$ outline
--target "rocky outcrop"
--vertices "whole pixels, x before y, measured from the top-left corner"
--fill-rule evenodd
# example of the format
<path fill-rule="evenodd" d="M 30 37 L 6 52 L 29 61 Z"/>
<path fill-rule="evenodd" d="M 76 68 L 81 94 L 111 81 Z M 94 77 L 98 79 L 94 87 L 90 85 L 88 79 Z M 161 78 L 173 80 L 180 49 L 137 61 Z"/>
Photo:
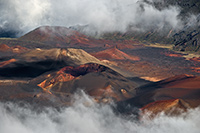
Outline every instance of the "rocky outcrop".
<path fill-rule="evenodd" d="M 185 30 L 175 34 L 174 37 L 174 49 L 180 51 L 190 51 L 199 52 L 200 50 L 200 28 L 197 28 L 197 29 L 190 31 L 192 30 Z"/>
<path fill-rule="evenodd" d="M 182 29 L 178 30 L 174 32 L 173 33 L 171 37 L 174 41 L 170 42 L 174 44 L 174 49 L 180 51 L 188 51 L 199 52 L 200 50 L 200 29 L 199 25 L 200 19 L 200 10 L 199 5 L 200 7 L 200 2 L 197 0 L 180 0 L 182 1 L 176 0 L 169 0 L 157 1 L 155 0 L 151 1 L 145 0 L 147 3 L 152 5 L 156 8 L 160 10 L 162 10 L 171 6 L 175 6 L 180 9 L 180 13 L 178 17 L 181 19 L 182 23 Z"/>

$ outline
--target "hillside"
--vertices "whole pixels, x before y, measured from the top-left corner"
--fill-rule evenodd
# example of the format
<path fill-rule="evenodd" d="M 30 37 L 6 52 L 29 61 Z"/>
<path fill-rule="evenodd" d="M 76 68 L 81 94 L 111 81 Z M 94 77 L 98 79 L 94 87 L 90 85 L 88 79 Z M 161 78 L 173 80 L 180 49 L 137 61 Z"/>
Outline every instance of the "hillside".
<path fill-rule="evenodd" d="M 129 60 L 136 61 L 140 60 L 140 58 L 135 56 L 131 56 L 121 51 L 115 47 L 114 48 L 106 49 L 106 50 L 91 54 L 94 56 L 99 59 L 103 59 L 114 60 Z"/>
<path fill-rule="evenodd" d="M 68 49 L 60 49 L 56 48 L 47 50 L 38 48 L 36 49 L 26 51 L 28 52 L 21 53 L 11 59 L 0 62 L 0 93 L 1 91 L 0 100 L 3 101 L 24 101 L 32 104 L 32 103 L 36 102 L 40 105 L 51 106 L 56 106 L 69 105 L 72 101 L 71 97 L 82 88 L 86 93 L 93 97 L 98 102 L 108 103 L 109 102 L 126 100 L 131 97 L 135 95 L 135 88 L 139 85 L 137 81 L 135 82 L 128 79 L 116 71 L 115 72 L 116 68 L 109 67 L 102 65 L 103 63 L 83 50 L 70 48 Z"/>
<path fill-rule="evenodd" d="M 200 86 L 199 88 L 200 82 L 200 77 L 198 76 L 183 75 L 179 75 L 179 76 L 172 77 L 165 80 L 160 81 L 155 83 L 153 83 L 140 87 L 136 89 L 136 93 L 138 94 L 135 98 L 129 99 L 131 100 L 127 101 L 134 105 L 140 106 L 141 107 L 153 102 L 165 100 L 180 99 L 184 100 L 190 107 L 195 107 L 199 106 L 200 100 Z M 158 109 L 159 108 L 159 104 L 150 104 L 153 105 L 158 105 Z M 145 109 L 147 107 L 146 105 Z"/>
<path fill-rule="evenodd" d="M 130 40 L 123 39 L 122 35 L 120 39 L 113 40 L 108 38 L 108 40 L 103 39 L 91 38 L 79 32 L 63 27 L 40 27 L 20 38 L 16 39 L 1 39 L 0 52 L 0 101 L 12 101 L 16 102 L 23 101 L 27 102 L 31 104 L 36 103 L 41 106 L 52 106 L 54 107 L 69 106 L 73 104 L 73 96 L 82 90 L 88 95 L 92 97 L 95 102 L 100 103 L 109 103 L 116 102 L 118 111 L 122 110 L 127 113 L 136 107 L 145 112 L 145 110 L 154 112 L 156 114 L 162 111 L 169 112 L 175 108 L 182 108 L 184 109 L 197 107 L 199 104 L 199 78 L 200 74 L 199 69 L 200 62 L 198 57 L 190 57 L 186 54 L 181 54 L 166 48 L 152 46 L 141 42 L 134 38 Z M 117 38 L 121 34 L 117 34 L 113 37 Z M 87 49 L 91 54 L 88 53 L 82 49 Z M 69 39 L 73 41 L 64 42 Z M 126 104 L 131 105 L 125 107 Z"/>

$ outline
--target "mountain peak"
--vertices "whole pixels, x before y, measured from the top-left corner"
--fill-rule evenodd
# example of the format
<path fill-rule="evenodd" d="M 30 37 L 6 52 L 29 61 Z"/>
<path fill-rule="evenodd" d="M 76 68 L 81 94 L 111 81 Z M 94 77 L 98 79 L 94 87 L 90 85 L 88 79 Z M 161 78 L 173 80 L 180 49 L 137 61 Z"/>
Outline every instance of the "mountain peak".
<path fill-rule="evenodd" d="M 86 35 L 79 33 L 79 32 L 69 28 L 57 26 L 44 26 L 37 28 L 30 32 L 19 38 L 19 40 L 27 40 L 32 41 L 45 43 L 53 45 L 64 45 L 72 43 L 70 44 L 83 43 L 81 42 L 86 43 L 88 40 Z"/>

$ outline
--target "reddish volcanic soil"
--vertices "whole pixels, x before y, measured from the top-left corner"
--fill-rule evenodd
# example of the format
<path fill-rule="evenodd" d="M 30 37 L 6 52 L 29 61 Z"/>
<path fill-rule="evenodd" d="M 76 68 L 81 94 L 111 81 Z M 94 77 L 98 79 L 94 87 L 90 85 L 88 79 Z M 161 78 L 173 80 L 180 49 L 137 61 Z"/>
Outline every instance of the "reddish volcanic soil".
<path fill-rule="evenodd" d="M 85 49 L 91 53 L 96 57 L 102 60 L 107 60 L 108 64 L 119 67 L 123 70 L 127 70 L 133 77 L 137 76 L 147 80 L 157 81 L 177 75 L 185 74 L 200 75 L 199 69 L 200 63 L 197 58 L 192 59 L 188 61 L 180 54 L 166 49 L 160 48 L 147 47 L 139 41 L 125 40 L 116 40 L 116 41 L 91 38 L 74 30 L 68 28 L 58 27 L 51 27 L 45 26 L 47 27 L 41 27 L 25 35 L 19 39 L 23 44 L 23 41 L 28 40 L 28 42 L 33 41 L 30 46 L 34 46 L 37 41 L 37 45 L 42 42 L 41 46 L 45 46 L 66 47 L 72 47 Z M 21 48 L 15 48 L 16 52 L 19 49 Z M 46 45 L 42 44 L 46 43 Z"/>
<path fill-rule="evenodd" d="M 15 53 L 23 53 L 28 51 L 30 49 L 23 47 L 22 47 L 18 45 L 11 47 L 12 51 Z"/>
<path fill-rule="evenodd" d="M 200 62 L 200 57 L 192 57 L 194 58 L 190 58 L 190 60 L 198 62 Z"/>
<path fill-rule="evenodd" d="M 155 115 L 161 111 L 170 112 L 175 108 L 181 108 L 185 110 L 191 107 L 196 107 L 200 105 L 200 59 L 195 57 L 187 61 L 182 55 L 168 49 L 163 48 L 149 47 L 138 41 L 116 39 L 116 41 L 91 38 L 77 31 L 68 28 L 58 27 L 49 27 L 47 26 L 38 28 L 23 36 L 18 39 L 1 39 L 0 46 L 0 99 L 5 101 L 10 100 L 24 100 L 31 103 L 40 103 L 44 105 L 53 105 L 55 106 L 69 104 L 71 101 L 71 96 L 81 89 L 94 98 L 94 101 L 106 103 L 112 101 L 120 102 L 132 105 L 134 107 L 139 107 L 143 111 L 152 111 Z M 85 50 L 93 54 L 91 55 L 84 51 Z M 149 80 L 155 82 L 148 82 L 144 80 Z M 42 47 L 47 49 L 40 49 Z"/>
<path fill-rule="evenodd" d="M 192 70 L 197 73 L 200 73 L 200 67 L 191 67 Z"/>
<path fill-rule="evenodd" d="M 84 64 L 86 65 L 81 65 L 77 67 L 69 66 L 63 68 L 57 72 L 52 74 L 48 74 L 47 77 L 48 78 L 41 83 L 37 85 L 43 89 L 46 90 L 51 87 L 55 84 L 59 82 L 65 82 L 70 81 L 82 75 L 84 75 L 88 73 L 95 72 L 100 72 L 105 71 L 105 67 L 101 66 L 97 64 Z"/>
<path fill-rule="evenodd" d="M 162 112 L 164 112 L 166 114 L 173 115 L 177 115 L 183 113 L 181 112 L 188 110 L 186 109 L 190 109 L 190 105 L 184 101 L 179 99 L 173 99 L 171 100 L 163 100 L 150 103 L 141 108 L 142 114 L 140 115 L 144 114 L 149 113 L 150 117 L 153 117 Z"/>
<path fill-rule="evenodd" d="M 84 41 L 82 40 L 87 41 L 88 41 L 85 35 L 82 34 L 74 30 L 66 28 L 60 27 L 51 27 L 47 26 L 45 27 L 41 27 L 36 29 L 21 37 L 20 36 L 20 40 L 29 40 L 43 42 L 50 42 L 55 41 L 54 39 L 53 41 L 54 37 L 58 43 L 59 42 L 65 41 L 66 43 L 70 43 L 67 41 L 72 41 L 69 39 L 76 40 L 79 42 Z"/>
<path fill-rule="evenodd" d="M 165 79 L 174 76 L 184 74 L 194 75 L 198 75 L 200 76 L 199 70 L 200 62 L 194 61 L 189 61 L 187 60 L 181 55 L 167 49 L 160 48 L 146 47 L 142 47 L 138 48 L 132 49 L 127 49 L 122 53 L 126 53 L 127 59 L 126 57 L 125 59 L 123 54 L 121 54 L 122 51 L 118 52 L 118 54 L 113 54 L 113 57 L 112 54 L 116 52 L 113 52 L 118 50 L 109 49 L 95 53 L 93 53 L 94 56 L 102 60 L 107 60 L 114 65 L 118 66 L 125 70 L 129 71 L 133 75 L 140 77 L 147 80 L 153 81 L 157 81 Z M 137 57 L 134 59 L 139 59 L 137 60 L 127 60 L 128 57 Z M 117 59 L 122 59 L 120 60 L 116 60 Z M 117 57 L 114 55 L 118 55 Z M 114 61 L 113 59 L 114 57 L 115 59 Z"/>
<path fill-rule="evenodd" d="M 21 53 L 25 52 L 29 49 L 18 45 L 17 45 L 10 47 L 8 45 L 4 44 L 0 44 L 0 51 L 3 52 L 7 52 L 20 53 Z"/>
<path fill-rule="evenodd" d="M 111 59 L 118 60 L 128 60 L 139 61 L 140 59 L 139 57 L 135 56 L 131 56 L 123 52 L 116 48 L 109 48 L 111 49 L 107 49 L 103 51 L 102 51 L 92 54 L 94 56 L 99 59 L 106 59 L 113 60 Z"/>
<path fill-rule="evenodd" d="M 189 107 L 196 107 L 200 105 L 200 77 L 198 76 L 193 76 L 183 75 L 179 75 L 181 76 L 176 76 L 162 81 L 150 84 L 148 84 L 142 87 L 139 87 L 136 91 L 138 95 L 138 97 L 136 97 L 130 100 L 129 102 L 133 104 L 135 104 L 139 106 L 144 106 L 152 102 L 154 102 L 162 100 L 181 99 L 183 100 L 191 106 Z"/>
<path fill-rule="evenodd" d="M 0 47 L 0 51 L 6 51 L 10 50 L 10 47 L 5 44 L 1 44 Z"/>
<path fill-rule="evenodd" d="M 95 97 L 96 101 L 100 102 L 120 101 L 130 98 L 135 95 L 134 89 L 137 85 L 138 84 L 129 80 L 128 80 L 124 77 L 111 69 L 99 64 L 89 63 L 90 64 L 81 65 L 77 67 L 68 66 L 63 68 L 57 72 L 56 72 L 46 75 L 45 80 L 38 84 L 39 88 L 40 87 L 46 92 L 50 94 L 55 94 L 59 93 L 64 94 L 68 94 L 70 95 L 77 91 L 77 88 L 83 88 L 87 94 L 88 93 L 91 96 Z"/>
<path fill-rule="evenodd" d="M 16 62 L 16 59 L 11 59 L 6 61 L 0 62 L 0 67 L 6 66 L 7 65 L 13 62 Z"/>
<path fill-rule="evenodd" d="M 116 48 L 121 49 L 133 49 L 145 46 L 138 41 L 126 40 L 118 40 L 114 41 L 112 40 L 96 39 L 85 35 L 79 32 L 69 28 L 56 26 L 54 27 L 44 26 L 38 28 L 19 38 L 18 41 L 23 41 L 27 43 L 28 42 L 32 42 L 32 45 L 36 45 L 40 48 L 41 47 L 37 44 L 40 43 L 45 46 L 53 47 L 59 47 L 64 48 L 68 47 L 73 48 L 82 48 L 85 50 L 92 51 L 96 50 L 94 51 L 104 48 L 118 47 Z"/>
<path fill-rule="evenodd" d="M 70 47 L 68 46 L 77 47 L 93 47 L 97 46 L 96 43 L 92 43 L 93 41 L 94 40 L 95 42 L 95 39 L 91 39 L 89 41 L 89 37 L 79 32 L 72 29 L 67 28 L 63 27 L 55 26 L 56 27 L 43 26 L 45 27 L 40 27 L 19 38 L 19 40 L 22 40 L 31 41 L 44 43 L 55 47 Z"/>
<path fill-rule="evenodd" d="M 177 57 L 183 57 L 183 54 L 171 52 L 169 51 L 162 54 L 166 55 L 164 56 Z"/>
<path fill-rule="evenodd" d="M 180 76 L 176 76 L 172 78 L 170 78 L 160 82 L 162 84 L 167 84 L 165 85 L 164 86 L 164 87 L 171 88 L 177 88 L 192 89 L 200 89 L 200 78 L 199 76 L 185 75 L 178 75 Z"/>

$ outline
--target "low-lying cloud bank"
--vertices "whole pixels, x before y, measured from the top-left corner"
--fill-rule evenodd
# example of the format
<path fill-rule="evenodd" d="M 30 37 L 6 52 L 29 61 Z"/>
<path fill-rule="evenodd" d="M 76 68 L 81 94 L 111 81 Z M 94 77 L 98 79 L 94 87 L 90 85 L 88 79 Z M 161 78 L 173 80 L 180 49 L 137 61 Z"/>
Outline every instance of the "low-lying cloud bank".
<path fill-rule="evenodd" d="M 130 133 L 132 132 L 137 133 L 163 133 L 167 132 L 174 133 L 199 133 L 200 129 L 199 125 L 200 123 L 200 113 L 199 115 L 200 108 L 195 109 L 190 111 L 182 116 L 176 117 L 168 117 L 164 115 L 161 115 L 152 120 L 144 119 L 140 122 L 133 119 L 124 118 L 121 116 L 114 114 L 110 106 L 106 105 L 99 105 L 94 103 L 87 95 L 83 97 L 79 97 L 78 99 L 72 107 L 64 108 L 60 111 L 55 111 L 57 110 L 51 108 L 47 108 L 43 111 L 39 113 L 31 110 L 28 106 L 26 107 L 19 107 L 18 105 L 10 103 L 0 103 L 0 132 L 3 133 L 42 133 L 65 133 L 63 132 L 76 133 Z"/>
<path fill-rule="evenodd" d="M 67 27 L 79 25 L 82 26 L 88 25 L 87 32 L 97 33 L 117 31 L 124 32 L 128 30 L 132 27 L 132 30 L 143 31 L 156 28 L 161 29 L 166 28 L 180 28 L 181 22 L 177 17 L 180 12 L 178 8 L 174 6 L 164 9 L 160 11 L 152 6 L 140 1 L 136 0 L 61 0 L 57 1 L 53 0 L 14 0 L 1 0 L 0 3 L 0 29 L 5 31 L 14 30 L 19 32 L 19 35 L 23 34 L 37 27 L 45 25 L 56 26 L 63 26 Z"/>

